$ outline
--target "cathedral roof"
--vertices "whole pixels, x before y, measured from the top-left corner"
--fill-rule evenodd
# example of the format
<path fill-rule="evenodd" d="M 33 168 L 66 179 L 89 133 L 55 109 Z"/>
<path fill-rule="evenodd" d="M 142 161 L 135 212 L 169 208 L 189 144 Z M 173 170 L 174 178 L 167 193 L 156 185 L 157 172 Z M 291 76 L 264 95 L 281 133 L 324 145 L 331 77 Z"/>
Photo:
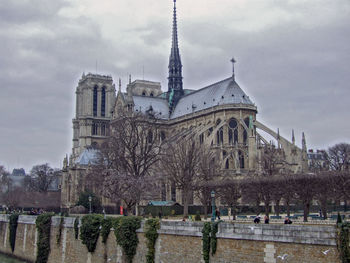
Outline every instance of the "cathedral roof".
<path fill-rule="evenodd" d="M 175 110 L 170 117 L 172 119 L 180 117 L 184 115 L 189 114 L 210 108 L 215 106 L 229 104 L 238 104 L 255 105 L 233 79 L 232 77 L 226 79 L 206 87 L 193 92 L 181 98 L 176 106 Z"/>
<path fill-rule="evenodd" d="M 153 113 L 157 118 L 162 119 L 169 119 L 169 108 L 167 100 L 159 97 L 137 96 L 133 96 L 134 107 L 134 111 L 138 112 L 147 113 L 153 112 Z"/>
<path fill-rule="evenodd" d="M 98 161 L 99 155 L 99 151 L 96 149 L 90 148 L 86 148 L 80 155 L 76 161 L 74 162 L 79 165 L 83 165 L 96 164 Z"/>

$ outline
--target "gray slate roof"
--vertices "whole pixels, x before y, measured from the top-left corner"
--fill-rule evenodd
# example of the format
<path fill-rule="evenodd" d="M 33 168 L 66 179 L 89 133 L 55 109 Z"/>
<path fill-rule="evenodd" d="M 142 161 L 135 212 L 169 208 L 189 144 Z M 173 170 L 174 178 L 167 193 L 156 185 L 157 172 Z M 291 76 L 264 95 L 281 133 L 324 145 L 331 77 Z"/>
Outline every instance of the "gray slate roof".
<path fill-rule="evenodd" d="M 84 165 L 95 164 L 98 162 L 99 154 L 98 150 L 91 148 L 86 148 L 80 155 L 76 161 L 74 162 L 79 165 Z"/>
<path fill-rule="evenodd" d="M 253 103 L 234 80 L 231 77 L 226 79 L 201 89 L 193 92 L 181 98 L 176 106 L 176 107 L 170 118 L 172 119 L 180 117 L 184 115 L 207 109 L 214 106 L 228 104 L 241 104 L 254 105 Z"/>
<path fill-rule="evenodd" d="M 169 109 L 168 102 L 165 95 L 158 97 L 132 96 L 134 103 L 134 111 L 138 112 L 147 113 L 148 110 L 152 109 L 156 117 L 162 119 L 174 119 L 189 114 L 210 108 L 218 105 L 233 104 L 255 105 L 234 80 L 231 77 L 201 89 L 185 93 L 185 95 L 179 101 L 175 108 L 173 113 L 169 117 Z"/>
<path fill-rule="evenodd" d="M 169 109 L 167 100 L 162 98 L 156 97 L 135 96 L 133 96 L 134 106 L 134 111 L 139 112 L 145 113 L 152 108 L 154 113 L 157 118 L 162 119 L 169 119 Z"/>

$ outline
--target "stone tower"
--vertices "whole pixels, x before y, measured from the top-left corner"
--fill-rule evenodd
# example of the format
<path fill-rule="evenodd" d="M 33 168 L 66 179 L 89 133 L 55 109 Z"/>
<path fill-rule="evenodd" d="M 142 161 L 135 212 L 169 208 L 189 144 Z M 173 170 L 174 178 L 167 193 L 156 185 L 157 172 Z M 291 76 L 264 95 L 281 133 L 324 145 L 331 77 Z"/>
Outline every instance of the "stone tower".
<path fill-rule="evenodd" d="M 173 20 L 172 39 L 171 53 L 170 54 L 168 69 L 169 70 L 168 81 L 168 95 L 169 111 L 172 112 L 180 98 L 184 95 L 183 86 L 182 70 L 182 66 L 178 44 L 177 26 L 176 9 L 176 0 L 174 0 Z"/>
<path fill-rule="evenodd" d="M 88 146 L 93 146 L 102 143 L 108 134 L 109 127 L 109 123 L 112 117 L 112 112 L 115 101 L 115 87 L 111 76 L 106 76 L 88 73 L 87 75 L 83 74 L 76 89 L 76 115 L 73 121 L 73 159 L 77 158 L 84 149 Z"/>

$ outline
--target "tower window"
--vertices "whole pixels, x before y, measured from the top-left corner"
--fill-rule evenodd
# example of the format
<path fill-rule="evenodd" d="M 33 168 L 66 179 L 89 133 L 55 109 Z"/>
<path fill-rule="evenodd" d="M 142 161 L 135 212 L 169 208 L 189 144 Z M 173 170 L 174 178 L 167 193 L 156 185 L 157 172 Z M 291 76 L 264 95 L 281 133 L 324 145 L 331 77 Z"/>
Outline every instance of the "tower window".
<path fill-rule="evenodd" d="M 244 163 L 244 156 L 242 152 L 240 151 L 237 153 L 239 154 L 239 158 L 240 168 L 243 169 L 245 168 Z"/>
<path fill-rule="evenodd" d="M 101 101 L 101 116 L 104 117 L 105 117 L 105 108 L 106 96 L 105 87 L 102 88 Z"/>
<path fill-rule="evenodd" d="M 97 116 L 97 86 L 94 87 L 93 96 L 93 116 Z"/>
<path fill-rule="evenodd" d="M 106 126 L 104 123 L 101 127 L 101 135 L 104 136 L 106 135 Z"/>
<path fill-rule="evenodd" d="M 98 128 L 97 124 L 94 123 L 92 126 L 92 135 L 97 135 L 98 133 Z"/>

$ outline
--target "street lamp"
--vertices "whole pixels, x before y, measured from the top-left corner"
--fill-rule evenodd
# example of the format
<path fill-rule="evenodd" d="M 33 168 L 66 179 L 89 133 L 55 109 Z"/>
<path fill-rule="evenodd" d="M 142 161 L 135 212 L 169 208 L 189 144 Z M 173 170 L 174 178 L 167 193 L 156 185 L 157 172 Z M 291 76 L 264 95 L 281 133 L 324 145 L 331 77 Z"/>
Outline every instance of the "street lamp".
<path fill-rule="evenodd" d="M 214 190 L 211 191 L 212 205 L 212 214 L 211 221 L 214 222 L 215 220 L 216 215 L 215 217 L 216 210 L 215 203 L 215 194 Z"/>
<path fill-rule="evenodd" d="M 92 212 L 92 207 L 91 206 L 92 198 L 90 194 L 88 198 L 89 202 L 89 214 L 93 213 Z"/>

